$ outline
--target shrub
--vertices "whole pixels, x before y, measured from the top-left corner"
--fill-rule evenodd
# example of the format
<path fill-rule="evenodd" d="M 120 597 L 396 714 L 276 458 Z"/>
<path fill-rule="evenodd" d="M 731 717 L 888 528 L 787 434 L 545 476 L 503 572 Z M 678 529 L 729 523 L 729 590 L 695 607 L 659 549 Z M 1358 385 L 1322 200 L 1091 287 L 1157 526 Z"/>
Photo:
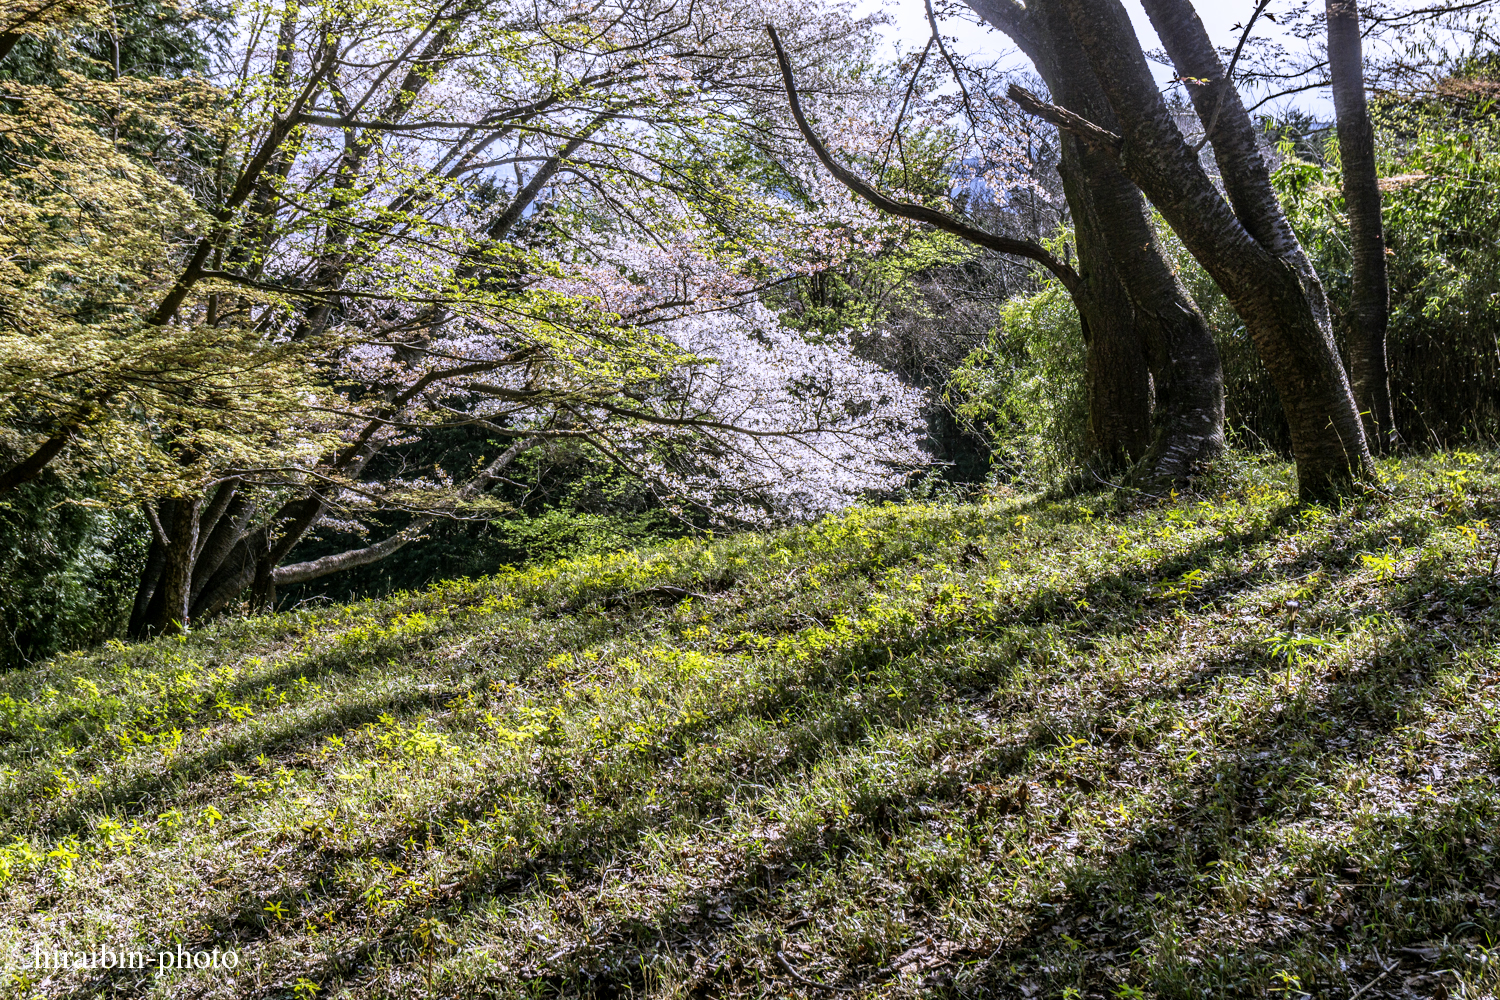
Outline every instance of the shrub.
<path fill-rule="evenodd" d="M 1076 467 L 1083 457 L 1087 419 L 1084 379 L 1084 346 L 1077 312 L 1063 287 L 1051 281 L 1038 293 L 1015 298 L 1001 305 L 998 324 L 982 347 L 976 348 L 952 374 L 943 394 L 946 402 L 963 426 L 991 442 L 991 460 L 996 475 L 1034 485 L 1053 483 Z"/>

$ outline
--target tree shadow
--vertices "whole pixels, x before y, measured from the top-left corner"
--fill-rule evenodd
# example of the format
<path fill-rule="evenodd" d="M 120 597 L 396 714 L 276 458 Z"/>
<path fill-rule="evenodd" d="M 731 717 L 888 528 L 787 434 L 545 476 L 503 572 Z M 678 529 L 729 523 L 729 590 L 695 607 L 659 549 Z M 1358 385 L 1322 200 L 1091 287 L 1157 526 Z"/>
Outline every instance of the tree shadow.
<path fill-rule="evenodd" d="M 1434 937 L 1500 929 L 1500 912 L 1485 913 L 1476 899 L 1436 899 L 1433 887 L 1455 884 L 1477 887 L 1500 870 L 1500 844 L 1496 843 L 1497 806 L 1492 797 L 1409 803 L 1377 815 L 1345 843 L 1309 849 L 1303 889 L 1239 903 L 1244 919 L 1225 929 L 1212 954 L 1195 954 L 1190 962 L 1171 959 L 1185 932 L 1202 935 L 1207 927 L 1173 927 L 1148 901 L 1197 898 L 1211 914 L 1215 907 L 1203 884 L 1223 886 L 1217 869 L 1237 859 L 1222 857 L 1223 847 L 1244 856 L 1264 822 L 1288 829 L 1318 817 L 1305 785 L 1326 782 L 1340 764 L 1378 753 L 1405 719 L 1417 717 L 1431 695 L 1435 678 L 1461 655 L 1484 647 L 1485 624 L 1474 620 L 1457 636 L 1418 632 L 1382 651 L 1363 670 L 1339 676 L 1314 700 L 1261 717 L 1221 759 L 1205 762 L 1190 780 L 1172 783 L 1167 812 L 1110 851 L 1110 860 L 1073 870 L 1064 890 L 1032 908 L 1029 933 L 968 975 L 963 990 L 977 995 L 1026 983 L 1052 990 L 1090 988 L 1101 997 L 1126 984 L 1113 973 L 1131 964 L 1102 956 L 1154 953 L 1153 984 L 1162 996 L 1245 995 L 1267 991 L 1278 968 L 1301 973 L 1302 988 L 1316 995 L 1350 987 L 1350 981 L 1331 976 L 1337 959 L 1378 974 L 1371 947 L 1400 962 L 1388 982 L 1400 986 L 1403 974 L 1430 972 L 1431 964 L 1396 950 Z M 1404 876 L 1409 893 L 1358 881 L 1373 873 Z M 1074 929 L 1090 928 L 1086 948 L 1065 947 L 1054 928 Z M 1431 583 L 1417 580 L 1397 596 L 1409 598 Z M 1117 906 L 1123 885 L 1137 906 Z M 1245 928 L 1259 932 L 1273 930 L 1247 944 Z"/>
<path fill-rule="evenodd" d="M 1241 827 L 1265 819 L 1287 798 L 1293 820 L 1308 815 L 1295 801 L 1299 777 L 1318 774 L 1332 759 L 1372 749 L 1417 705 L 1434 672 L 1433 645 L 1418 636 L 1396 645 L 1359 675 L 1337 679 L 1318 704 L 1260 719 L 1247 732 L 1244 748 L 1211 777 L 1204 772 L 1171 787 L 1169 812 L 1113 852 L 1113 862 L 1073 876 L 1077 886 L 1131 884 L 1137 892 L 1188 892 L 1219 857 L 1200 845 L 1182 843 L 1181 830 L 1222 814 Z M 1106 610 L 1088 609 L 1109 595 L 1148 596 L 1152 583 L 1190 571 L 1211 555 L 1242 554 L 1263 540 L 1272 527 L 1206 538 L 1192 550 L 1134 571 L 1099 574 L 1072 587 L 1043 589 L 991 622 L 933 618 L 887 641 L 872 640 L 779 678 L 752 701 L 674 727 L 653 752 L 663 757 L 683 753 L 739 719 L 772 720 L 823 707 L 818 734 L 754 778 L 792 779 L 899 720 L 872 712 L 829 713 L 823 699 L 959 637 L 1001 644 L 1017 626 L 1054 625 L 1093 639 L 1107 639 L 1178 614 L 1185 602 L 1152 597 L 1128 626 Z M 896 789 L 873 797 L 848 824 L 817 824 L 787 832 L 784 851 L 714 885 L 664 913 L 599 928 L 587 953 L 569 953 L 531 967 L 526 976 L 542 994 L 611 997 L 645 989 L 647 971 L 661 956 L 646 943 L 678 940 L 682 954 L 724 952 L 735 938 L 734 923 L 775 913 L 774 887 L 808 879 L 836 864 L 853 837 L 875 830 L 898 834 L 922 823 L 921 800 Z M 551 893 L 558 880 L 583 889 L 603 885 L 609 864 L 637 849 L 646 831 L 680 823 L 712 824 L 728 817 L 730 802 L 695 801 L 666 813 L 606 813 L 546 848 L 504 866 L 472 869 L 432 899 L 423 912 L 460 914 Z M 291 754 L 327 733 L 345 732 L 386 712 L 405 719 L 434 707 L 432 700 L 412 694 L 378 698 L 316 716 L 261 743 L 247 737 L 164 777 L 114 789 L 107 800 L 125 807 L 156 794 L 170 782 L 264 753 Z M 1019 981 L 1011 971 L 1058 950 L 1046 926 L 1095 911 L 1074 894 L 1038 905 L 1024 917 L 1033 930 L 958 983 L 997 988 Z M 1274 669 L 1257 647 L 1230 650 L 1192 675 L 1148 687 L 1098 713 L 1093 731 L 1140 705 L 1195 693 L 1221 673 L 1265 674 Z M 413 913 L 387 924 L 365 942 L 325 960 L 312 980 L 325 985 L 360 981 L 360 967 L 377 951 L 410 959 L 419 953 Z M 1313 709 L 1347 714 L 1365 702 L 1375 675 L 1416 658 L 1421 665 L 1399 699 L 1362 714 L 1366 735 L 1349 746 L 1332 746 Z M 256 898 L 204 904 L 193 916 L 215 931 L 196 947 L 244 943 L 267 933 Z M 289 890 L 305 893 L 309 912 L 348 901 L 329 888 L 346 851 L 312 842 L 297 848 L 306 858 Z M 1215 575 L 1191 601 L 1200 612 L 1284 577 L 1302 555 Z M 425 827 L 439 836 L 463 820 L 474 822 L 500 802 L 498 789 L 450 797 L 429 812 Z M 990 762 L 985 778 L 996 782 L 1022 774 L 1032 753 L 1060 741 L 1057 734 L 1035 727 L 1026 740 Z M 1158 933 L 1151 921 L 1140 917 L 1104 922 L 1091 918 L 1111 950 L 1134 946 Z M 1383 526 L 1373 525 L 1319 555 L 1335 581 Z M 423 830 L 401 829 L 360 847 L 360 857 L 400 858 L 403 842 Z M 558 764 L 527 777 L 527 783 L 569 795 L 567 769 Z M 995 656 L 995 676 L 972 679 L 994 683 L 1010 671 L 1016 653 Z M 1166 876 L 1140 883 L 1141 859 L 1157 859 Z M 731 968 L 705 971 L 703 983 L 752 973 Z M 845 984 L 866 984 L 879 969 L 855 967 Z M 963 804 L 961 788 L 955 787 L 927 800 Z M 491 674 L 481 671 L 456 691 L 476 691 Z M 931 705 L 919 703 L 907 725 L 918 723 Z M 1189 871 L 1172 859 L 1191 858 Z M 1467 629 L 1462 649 L 1474 648 Z M 1480 829 L 1468 822 L 1464 837 Z"/>

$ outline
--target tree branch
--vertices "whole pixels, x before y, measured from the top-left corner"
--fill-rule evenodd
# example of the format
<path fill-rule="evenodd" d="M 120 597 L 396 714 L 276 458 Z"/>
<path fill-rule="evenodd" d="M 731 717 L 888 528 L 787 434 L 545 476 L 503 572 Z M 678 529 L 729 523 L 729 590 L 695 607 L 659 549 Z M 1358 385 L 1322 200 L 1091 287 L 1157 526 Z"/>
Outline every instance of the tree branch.
<path fill-rule="evenodd" d="M 1118 159 L 1123 151 L 1123 141 L 1120 135 L 1105 129 L 1075 113 L 1057 105 L 1047 103 L 1030 91 L 1015 84 L 1011 84 L 1006 94 L 1025 111 L 1052 124 L 1061 130 L 1076 136 L 1094 148 L 1099 149 Z"/>
<path fill-rule="evenodd" d="M 152 502 L 148 501 L 142 504 L 142 508 L 146 514 L 156 541 L 165 549 L 170 549 L 171 545 L 170 539 L 166 533 Z"/>
<path fill-rule="evenodd" d="M 1179 76 L 1207 80 L 1205 85 L 1188 88 L 1188 94 L 1201 123 L 1215 118 L 1215 107 L 1221 108 L 1210 140 L 1225 193 L 1241 225 L 1260 245 L 1275 255 L 1302 253 L 1294 232 L 1286 218 L 1271 182 L 1270 172 L 1260 151 L 1261 138 L 1227 74 L 1218 50 L 1213 44 L 1191 0 L 1142 0 L 1142 4 Z"/>
<path fill-rule="evenodd" d="M 936 41 L 940 52 L 950 69 L 961 93 L 965 110 L 971 123 L 977 124 L 978 119 L 971 105 L 970 96 L 962 78 L 962 74 L 957 64 L 948 51 L 940 33 L 938 24 L 931 0 L 924 0 L 931 31 L 931 38 Z"/>
<path fill-rule="evenodd" d="M 322 77 L 332 67 L 336 53 L 325 39 L 324 46 L 327 52 L 321 60 L 314 60 L 315 67 L 301 93 L 286 113 L 273 115 L 272 126 L 264 142 L 241 174 L 235 187 L 221 209 L 212 213 L 221 224 L 200 239 L 194 253 L 169 292 L 146 322 L 153 326 L 163 326 L 170 322 L 192 289 L 205 275 L 204 265 L 232 214 L 253 192 L 262 173 L 281 144 L 292 132 L 304 103 L 313 96 Z"/>
<path fill-rule="evenodd" d="M 1075 270 L 1036 243 L 999 236 L 970 226 L 945 213 L 923 206 L 899 202 L 883 194 L 834 160 L 809 123 L 802 109 L 791 65 L 774 26 L 766 25 L 773 44 L 794 119 L 801 133 L 818 158 L 841 184 L 879 209 L 893 215 L 926 223 L 977 245 L 1002 253 L 1020 256 L 1040 263 L 1056 276 L 1071 294 L 1079 288 L 1082 279 Z"/>
<path fill-rule="evenodd" d="M 37 448 L 30 456 L 11 468 L 0 474 L 0 492 L 4 492 L 21 485 L 37 477 L 54 457 L 61 452 L 75 434 L 73 428 L 67 428 L 54 435 Z"/>
<path fill-rule="evenodd" d="M 1212 112 L 1205 126 L 1203 139 L 1194 148 L 1194 154 L 1199 153 L 1208 143 L 1216 125 L 1222 109 L 1226 91 L 1233 86 L 1233 74 L 1256 21 L 1269 4 L 1271 0 L 1259 0 L 1252 14 L 1246 24 L 1225 74 L 1225 86 L 1220 90 Z"/>
<path fill-rule="evenodd" d="M 381 560 L 418 539 L 435 518 L 429 516 L 419 518 L 411 525 L 394 535 L 366 547 L 325 556 L 316 559 L 277 568 L 271 572 L 271 580 L 278 586 L 305 582 L 340 571 L 354 568 Z"/>
<path fill-rule="evenodd" d="M 1466 12 L 1492 5 L 1497 0 L 1472 0 L 1472 2 L 1447 3 L 1391 14 L 1383 14 L 1376 10 L 1367 12 L 1363 16 L 1367 22 L 1384 24 L 1398 24 L 1404 21 L 1433 20 L 1448 15 Z"/>
<path fill-rule="evenodd" d="M 418 539 L 429 525 L 437 519 L 436 515 L 426 515 L 418 519 L 401 531 L 372 545 L 278 568 L 272 571 L 272 581 L 278 586 L 304 582 L 334 573 L 379 561 Z M 541 438 L 534 436 L 524 440 L 518 440 L 464 486 L 458 495 L 463 499 L 482 493 L 499 477 L 499 473 L 522 453 L 541 443 Z"/>
<path fill-rule="evenodd" d="M 1253 112 L 1270 102 L 1289 95 L 1327 87 L 1331 85 L 1331 79 L 1320 79 L 1311 83 L 1274 92 L 1245 108 L 1247 112 Z"/>

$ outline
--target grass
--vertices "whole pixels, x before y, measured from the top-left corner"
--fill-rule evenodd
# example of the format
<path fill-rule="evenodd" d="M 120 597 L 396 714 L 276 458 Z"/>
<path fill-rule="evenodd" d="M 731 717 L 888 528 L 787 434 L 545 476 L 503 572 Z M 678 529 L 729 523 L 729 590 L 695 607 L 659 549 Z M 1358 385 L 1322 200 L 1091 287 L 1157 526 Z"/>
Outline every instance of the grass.
<path fill-rule="evenodd" d="M 1003 997 L 1492 996 L 1500 973 L 1500 456 L 1456 454 L 1383 465 L 1385 492 L 1332 509 L 1295 506 L 1288 467 L 1244 458 L 1192 495 L 1147 504 L 1122 493 L 1062 501 L 1001 495 L 980 504 L 862 509 L 803 528 L 574 560 L 361 604 L 223 623 L 183 638 L 75 654 L 0 677 L 0 984 L 11 997 L 833 997 Z M 234 953 L 235 969 L 33 969 L 33 952 L 176 948 Z"/>

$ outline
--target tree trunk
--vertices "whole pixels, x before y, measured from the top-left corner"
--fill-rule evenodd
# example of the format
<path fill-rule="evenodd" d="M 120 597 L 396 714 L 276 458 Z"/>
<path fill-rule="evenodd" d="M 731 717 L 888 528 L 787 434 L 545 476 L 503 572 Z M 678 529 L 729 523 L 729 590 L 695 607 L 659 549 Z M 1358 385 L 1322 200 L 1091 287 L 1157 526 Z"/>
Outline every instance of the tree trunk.
<path fill-rule="evenodd" d="M 47 466 L 66 446 L 72 439 L 74 432 L 70 429 L 65 429 L 54 434 L 28 456 L 9 469 L 0 474 L 0 493 L 15 488 L 38 477 Z"/>
<path fill-rule="evenodd" d="M 326 509 L 321 499 L 310 497 L 286 504 L 272 518 L 260 542 L 252 550 L 255 557 L 253 583 L 251 587 L 250 607 L 255 611 L 274 612 L 276 603 L 275 568 L 317 522 Z M 279 537 L 274 531 L 277 525 L 281 525 Z"/>
<path fill-rule="evenodd" d="M 1395 443 L 1386 343 L 1389 303 L 1387 269 L 1373 129 L 1368 110 L 1363 73 L 1359 16 L 1356 0 L 1327 0 L 1328 54 L 1343 174 L 1343 190 L 1350 227 L 1352 262 L 1352 316 L 1348 345 L 1353 390 L 1371 449 L 1382 454 Z"/>
<path fill-rule="evenodd" d="M 1224 450 L 1224 390 L 1220 356 L 1204 316 L 1165 258 L 1140 190 L 1126 177 L 1112 156 L 1075 138 L 1084 175 L 1075 216 L 1081 212 L 1096 220 L 1133 307 L 1137 334 L 1143 346 L 1155 389 L 1154 428 L 1148 452 L 1138 467 L 1136 480 L 1149 488 L 1163 488 L 1197 474 Z M 1040 7 L 1053 55 L 1049 87 L 1064 106 L 1112 131 L 1119 128 L 1112 109 L 1067 18 L 1055 5 Z"/>
<path fill-rule="evenodd" d="M 199 619 L 216 614 L 226 607 L 253 582 L 255 573 L 255 557 L 256 545 L 264 546 L 263 530 L 242 537 L 236 542 L 218 570 L 212 574 L 193 603 L 192 616 Z"/>
<path fill-rule="evenodd" d="M 1084 475 L 1105 478 L 1127 471 L 1146 454 L 1151 440 L 1152 385 L 1131 302 L 1108 250 L 1108 243 L 1096 219 L 1075 207 L 1087 200 L 1079 180 L 1080 144 L 1065 136 L 1062 145 L 1061 167 L 1066 197 L 1073 210 L 1081 283 L 1073 298 L 1078 309 L 1085 340 L 1085 385 L 1088 419 Z"/>
<path fill-rule="evenodd" d="M 1303 499 L 1324 500 L 1348 492 L 1374 475 L 1364 431 L 1333 341 L 1324 291 L 1277 201 L 1250 120 L 1189 0 L 1144 0 L 1145 7 L 1180 76 L 1212 81 L 1190 89 L 1200 118 L 1215 125 L 1211 138 L 1230 203 L 1226 202 L 1179 131 L 1150 72 L 1120 0 L 1046 0 L 1063 6 L 1121 127 L 1121 136 L 1059 117 L 1059 122 L 1117 156 L 1123 170 L 1151 199 L 1196 258 L 1221 287 L 1246 326 L 1277 387 L 1288 418 Z"/>
<path fill-rule="evenodd" d="M 194 605 L 193 615 L 197 616 L 196 603 L 209 583 L 219 571 L 234 548 L 243 538 L 249 521 L 254 515 L 258 505 L 237 494 L 215 524 L 206 519 L 200 529 L 200 534 L 204 539 L 194 565 L 191 599 Z"/>
<path fill-rule="evenodd" d="M 774 26 L 768 26 L 794 119 L 810 147 L 838 181 L 880 210 L 935 226 L 979 246 L 1037 261 L 1053 273 L 1067 290 L 1078 311 L 1086 347 L 1086 389 L 1089 405 L 1085 466 L 1097 475 L 1126 467 L 1143 451 L 1149 429 L 1150 385 L 1128 304 L 1099 235 L 1087 223 L 1077 232 L 1081 265 L 1088 273 L 1087 278 L 1038 243 L 988 233 L 931 207 L 901 202 L 884 194 L 835 160 L 813 130 L 802 109 L 791 65 Z"/>
<path fill-rule="evenodd" d="M 274 564 L 269 553 L 260 557 L 256 563 L 250 601 L 251 612 L 273 613 L 276 608 L 276 587 L 274 577 Z"/>
<path fill-rule="evenodd" d="M 1134 323 L 1156 391 L 1149 448 L 1136 468 L 1136 481 L 1149 490 L 1163 489 L 1202 473 L 1208 464 L 1224 452 L 1224 386 L 1219 354 L 1205 318 L 1164 258 L 1138 189 L 1107 158 L 1090 164 L 1090 206 L 1115 253 L 1114 260 L 1134 310 Z"/>
<path fill-rule="evenodd" d="M 1224 394 L 1219 355 L 1207 322 L 1167 261 L 1155 233 L 1145 200 L 1112 157 L 1064 133 L 1062 168 L 1066 195 L 1079 237 L 1081 270 L 1087 273 L 1109 268 L 1128 301 L 1114 313 L 1128 312 L 1130 331 L 1117 334 L 1139 345 L 1150 379 L 1146 404 L 1152 420 L 1146 449 L 1135 451 L 1137 481 L 1152 490 L 1190 479 L 1223 451 Z M 1113 114 L 1065 15 L 1053 5 L 1032 4 L 1023 9 L 1011 0 L 969 0 L 970 5 L 988 22 L 1006 32 L 1030 58 L 1056 100 L 1079 114 L 1113 128 Z M 1085 257 L 1085 230 L 1094 235 L 1093 264 Z M 1090 345 L 1090 370 L 1104 362 Z"/>
<path fill-rule="evenodd" d="M 127 626 L 127 634 L 133 638 L 143 635 L 166 561 L 166 549 L 154 532 L 138 586 L 131 617 Z M 173 501 L 164 502 L 164 507 Z"/>
<path fill-rule="evenodd" d="M 159 602 L 153 602 L 157 610 L 151 622 L 151 630 L 157 634 L 176 634 L 185 630 L 189 623 L 191 581 L 194 557 L 198 547 L 198 532 L 202 503 L 196 498 L 176 498 L 171 522 L 162 524 L 167 534 L 164 563 L 159 586 Z"/>
<path fill-rule="evenodd" d="M 270 586 L 305 582 L 348 569 L 371 564 L 383 559 L 421 537 L 426 527 L 437 519 L 436 514 L 419 517 L 397 533 L 363 548 L 350 550 L 271 570 Z M 488 491 L 498 479 L 501 472 L 519 456 L 542 443 L 542 437 L 517 439 L 494 460 L 458 491 L 459 500 L 469 499 Z"/>

